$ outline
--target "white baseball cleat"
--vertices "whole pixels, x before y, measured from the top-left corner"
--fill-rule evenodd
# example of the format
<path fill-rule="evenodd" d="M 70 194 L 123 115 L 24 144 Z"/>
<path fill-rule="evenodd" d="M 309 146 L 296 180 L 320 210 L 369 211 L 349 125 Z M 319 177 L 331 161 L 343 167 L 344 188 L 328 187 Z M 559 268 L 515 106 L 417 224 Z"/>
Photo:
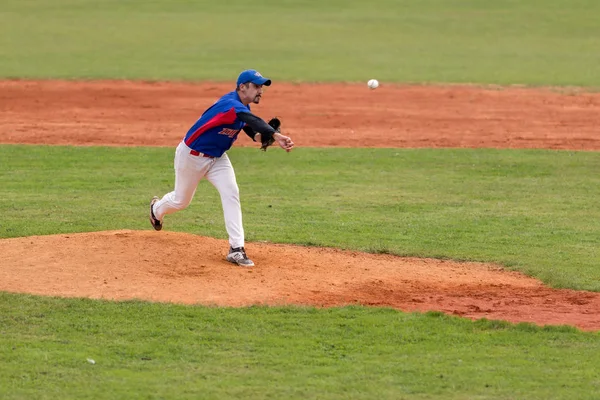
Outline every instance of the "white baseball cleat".
<path fill-rule="evenodd" d="M 238 265 L 244 267 L 253 267 L 254 265 L 253 261 L 248 258 L 245 252 L 244 247 L 234 248 L 230 247 L 229 253 L 227 256 L 227 261 Z"/>

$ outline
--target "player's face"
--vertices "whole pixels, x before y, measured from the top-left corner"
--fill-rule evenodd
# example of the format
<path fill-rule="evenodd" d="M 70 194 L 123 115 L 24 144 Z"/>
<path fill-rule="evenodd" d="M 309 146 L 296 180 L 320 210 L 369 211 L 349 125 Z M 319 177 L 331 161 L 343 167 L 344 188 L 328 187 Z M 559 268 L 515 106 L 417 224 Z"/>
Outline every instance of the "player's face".
<path fill-rule="evenodd" d="M 244 96 L 249 102 L 257 104 L 259 103 L 263 93 L 263 85 L 258 85 L 251 82 L 245 84 L 242 89 Z"/>

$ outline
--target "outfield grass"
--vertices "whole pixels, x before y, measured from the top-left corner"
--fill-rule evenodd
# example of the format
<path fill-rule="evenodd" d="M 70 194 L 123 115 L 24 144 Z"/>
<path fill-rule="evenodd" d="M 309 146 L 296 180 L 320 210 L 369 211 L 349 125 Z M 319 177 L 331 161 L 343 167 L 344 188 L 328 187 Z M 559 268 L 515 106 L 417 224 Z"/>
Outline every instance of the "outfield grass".
<path fill-rule="evenodd" d="M 546 85 L 579 85 L 600 87 L 600 2 L 588 0 L 373 0 L 306 0 L 292 1 L 270 0 L 249 1 L 131 0 L 3 0 L 0 12 L 0 77 L 37 78 L 116 78 L 141 79 L 230 80 L 243 69 L 255 67 L 273 79 L 297 81 L 365 81 L 374 77 L 383 82 L 438 82 Z"/>
<path fill-rule="evenodd" d="M 352 307 L 330 309 L 253 307 L 243 309 L 198 307 L 127 302 L 116 303 L 88 300 L 56 299 L 0 293 L 0 389 L 3 399 L 241 399 L 433 399 L 593 399 L 600 393 L 600 335 L 591 333 L 582 333 L 567 327 L 541 328 L 526 324 L 512 325 L 495 321 L 470 321 L 437 313 L 408 314 L 388 309 Z"/>
<path fill-rule="evenodd" d="M 240 186 L 247 239 L 345 248 L 402 255 L 496 262 L 540 278 L 552 286 L 600 291 L 600 237 L 598 233 L 600 186 L 600 153 L 532 150 L 368 149 L 299 149 L 289 154 L 276 150 L 264 153 L 252 148 L 234 148 L 230 153 Z M 3 163 L 0 179 L 0 237 L 121 229 L 149 229 L 146 212 L 149 198 L 172 191 L 173 175 L 172 167 L 173 149 L 24 146 L 0 146 L 0 158 Z M 187 210 L 165 217 L 165 229 L 188 232 L 222 238 L 226 236 L 218 192 L 204 180 L 193 203 Z"/>

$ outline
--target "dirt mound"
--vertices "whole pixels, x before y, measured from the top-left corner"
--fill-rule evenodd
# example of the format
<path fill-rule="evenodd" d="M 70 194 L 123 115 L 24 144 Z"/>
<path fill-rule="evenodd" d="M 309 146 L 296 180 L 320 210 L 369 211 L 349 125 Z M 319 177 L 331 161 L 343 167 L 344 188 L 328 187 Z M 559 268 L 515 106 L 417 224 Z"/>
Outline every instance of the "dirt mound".
<path fill-rule="evenodd" d="M 19 238 L 0 241 L 0 251 L 3 255 L 3 267 L 0 271 L 0 290 L 72 297 L 85 297 L 107 299 L 140 299 L 153 301 L 228 306 L 301 304 L 319 306 L 339 306 L 351 304 L 392 307 L 408 311 L 436 310 L 471 318 L 501 319 L 515 322 L 526 321 L 538 324 L 569 324 L 585 329 L 600 329 L 600 293 L 550 289 L 534 279 L 482 263 L 461 263 L 431 259 L 405 258 L 329 249 L 260 243 L 248 243 L 247 250 L 257 265 L 250 269 L 241 268 L 224 261 L 228 246 L 227 241 L 181 233 L 145 231 L 113 231 L 89 233 Z"/>
<path fill-rule="evenodd" d="M 322 306 L 357 304 L 394 307 L 408 311 L 437 310 L 470 318 L 502 319 L 514 322 L 526 321 L 541 324 L 569 324 L 592 330 L 600 330 L 600 293 L 548 289 L 536 280 L 489 265 L 373 255 L 327 249 L 248 243 L 247 248 L 258 267 L 243 270 L 224 261 L 227 242 L 179 233 L 120 231 L 1 240 L 0 291 L 113 299 L 130 299 L 239 306 L 253 304 L 302 304 Z M 283 119 L 284 129 L 298 146 L 383 147 L 471 147 L 600 150 L 600 93 L 586 93 L 576 90 L 508 88 L 485 88 L 466 86 L 413 86 L 384 84 L 372 92 L 363 84 L 290 84 L 275 82 L 254 111 L 262 117 L 277 115 Z M 21 81 L 0 81 L 0 143 L 136 146 L 175 146 L 200 113 L 233 86 L 222 83 Z M 242 134 L 236 146 L 258 146 Z"/>

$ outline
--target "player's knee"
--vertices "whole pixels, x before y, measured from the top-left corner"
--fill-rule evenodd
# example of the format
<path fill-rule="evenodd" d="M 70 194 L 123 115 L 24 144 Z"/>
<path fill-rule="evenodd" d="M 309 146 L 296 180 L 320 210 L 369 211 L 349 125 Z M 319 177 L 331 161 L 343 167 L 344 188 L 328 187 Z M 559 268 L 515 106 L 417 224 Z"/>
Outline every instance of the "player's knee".
<path fill-rule="evenodd" d="M 235 201 L 239 202 L 240 195 L 239 192 L 239 188 L 236 186 L 238 185 L 234 185 L 229 187 L 225 190 L 221 191 L 221 196 L 224 201 Z"/>
<path fill-rule="evenodd" d="M 240 195 L 238 186 L 236 185 L 231 187 L 230 186 L 228 193 L 230 198 L 237 199 L 239 199 Z"/>

